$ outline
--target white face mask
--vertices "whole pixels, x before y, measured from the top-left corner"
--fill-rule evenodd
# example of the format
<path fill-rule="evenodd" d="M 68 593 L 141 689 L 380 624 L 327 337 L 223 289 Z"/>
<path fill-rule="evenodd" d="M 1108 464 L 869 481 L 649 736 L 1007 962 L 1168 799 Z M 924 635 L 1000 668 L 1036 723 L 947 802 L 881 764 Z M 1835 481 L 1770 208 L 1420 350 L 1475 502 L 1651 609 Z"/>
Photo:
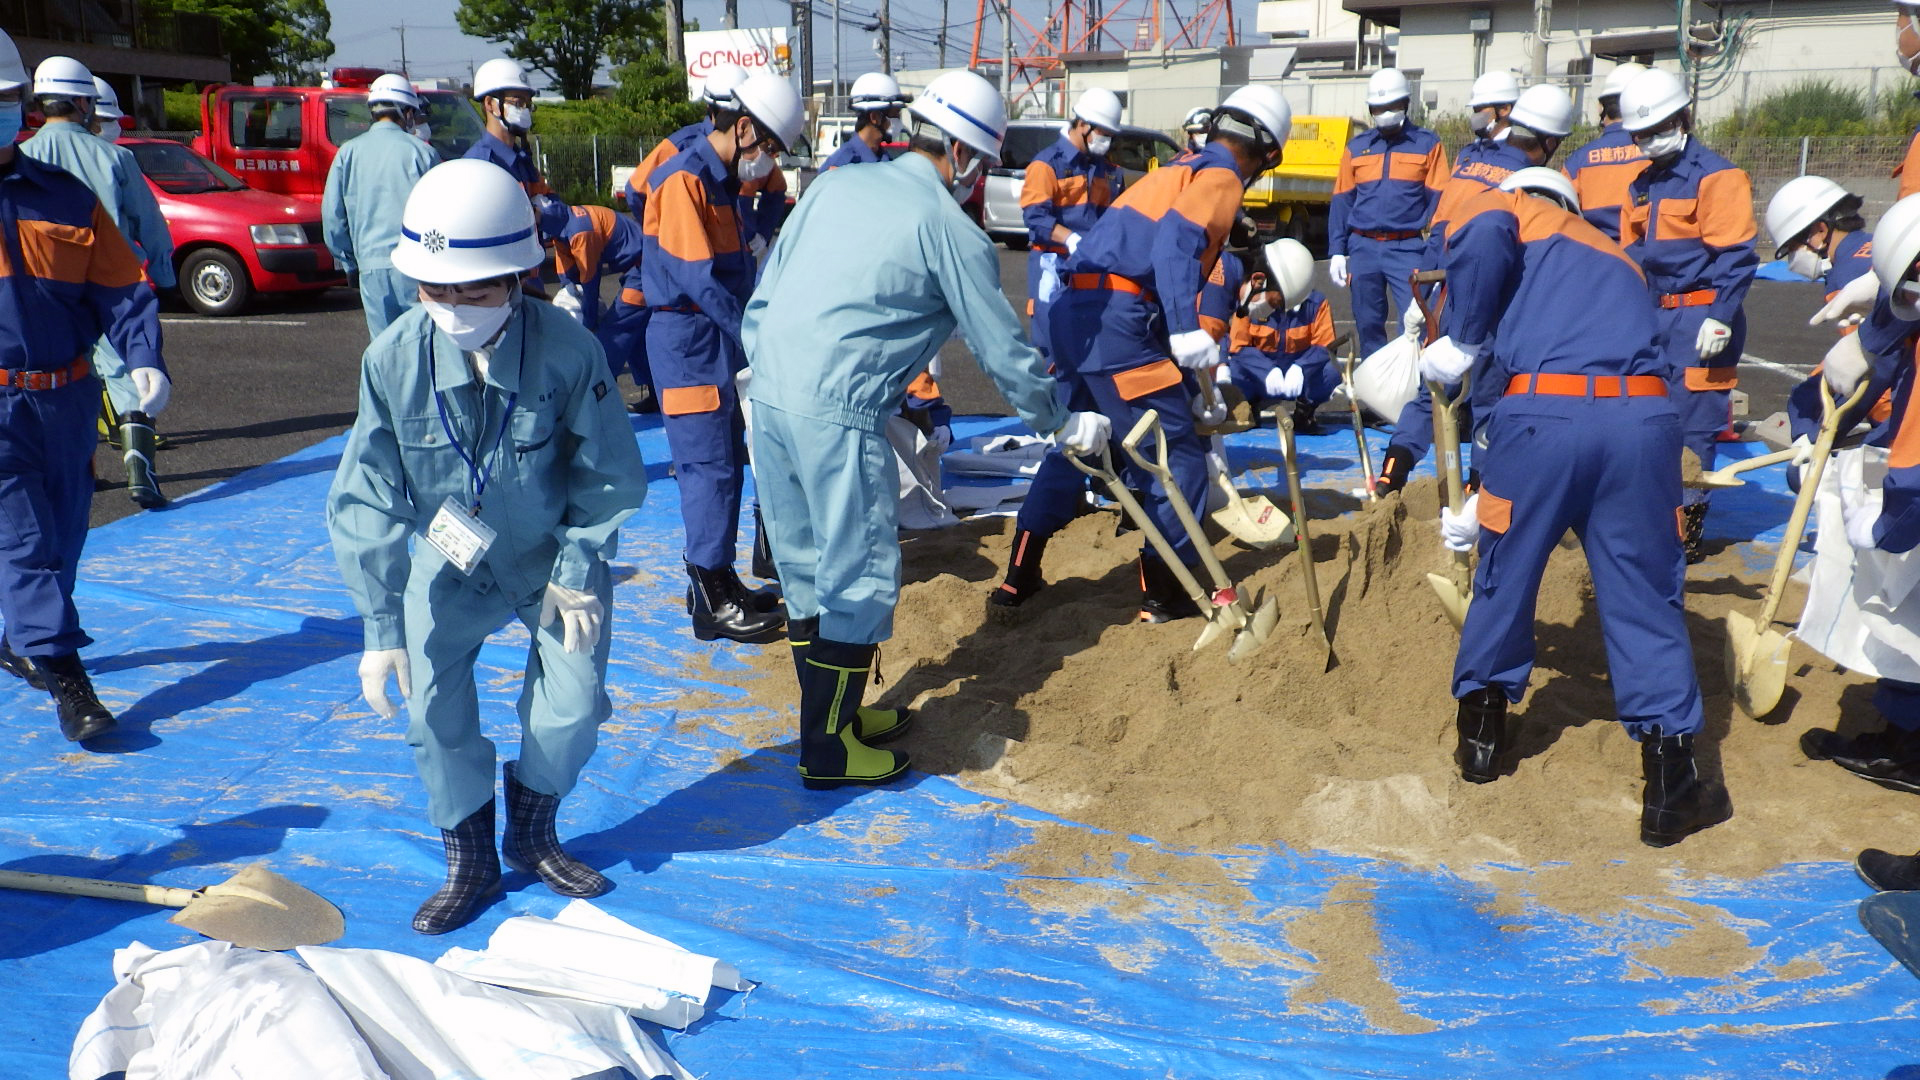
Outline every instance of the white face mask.
<path fill-rule="evenodd" d="M 1688 134 L 1684 129 L 1676 127 L 1675 129 L 1643 139 L 1636 135 L 1635 142 L 1648 157 L 1655 160 L 1670 158 L 1680 153 L 1686 145 Z"/>
<path fill-rule="evenodd" d="M 949 185 L 950 192 L 957 201 L 964 202 L 971 194 L 982 170 L 984 159 L 976 154 L 971 156 L 968 165 L 963 169 L 955 168 L 953 178 Z"/>
<path fill-rule="evenodd" d="M 531 107 L 507 104 L 503 108 L 501 119 L 505 126 L 516 133 L 524 133 L 530 130 L 532 123 L 532 112 Z"/>
<path fill-rule="evenodd" d="M 485 306 L 461 304 L 445 304 L 422 298 L 421 303 L 437 327 L 450 338 L 461 351 L 470 352 L 480 349 L 496 337 L 514 310 L 511 302 L 495 306 Z"/>
<path fill-rule="evenodd" d="M 1191 147 L 1196 151 L 1204 147 L 1208 141 L 1208 135 L 1205 131 L 1189 135 L 1189 140 Z"/>
<path fill-rule="evenodd" d="M 1403 110 L 1393 110 L 1372 115 L 1373 125 L 1378 129 L 1386 131 L 1398 130 L 1404 123 L 1407 113 Z"/>
<path fill-rule="evenodd" d="M 421 121 L 413 126 L 411 130 L 413 135 L 423 141 L 430 141 L 432 128 L 430 124 L 425 121 Z"/>
<path fill-rule="evenodd" d="M 1471 122 L 1472 129 L 1476 135 L 1486 137 L 1490 130 L 1497 121 L 1497 116 L 1494 109 L 1489 107 L 1476 110 L 1473 114 Z"/>
<path fill-rule="evenodd" d="M 773 171 L 774 162 L 771 154 L 764 151 L 751 157 L 742 157 L 736 161 L 736 175 L 744 182 L 751 182 L 763 179 Z"/>
<path fill-rule="evenodd" d="M 1103 157 L 1111 150 L 1113 141 L 1111 136 L 1098 132 L 1088 134 L 1087 141 L 1087 148 L 1089 153 L 1096 157 Z"/>
<path fill-rule="evenodd" d="M 1831 261 L 1820 256 L 1810 248 L 1804 245 L 1795 249 L 1788 257 L 1788 270 L 1805 278 L 1816 280 L 1824 277 L 1832 265 Z"/>
<path fill-rule="evenodd" d="M 121 135 L 121 129 L 117 121 L 108 121 L 103 123 L 100 130 L 94 133 L 97 137 L 110 144 L 117 144 Z"/>
<path fill-rule="evenodd" d="M 0 105 L 0 141 L 10 146 L 23 126 L 23 107 L 20 102 Z"/>
<path fill-rule="evenodd" d="M 1247 305 L 1248 318 L 1255 322 L 1265 322 L 1273 315 L 1276 309 L 1268 300 L 1269 292 L 1263 291 L 1254 296 Z"/>

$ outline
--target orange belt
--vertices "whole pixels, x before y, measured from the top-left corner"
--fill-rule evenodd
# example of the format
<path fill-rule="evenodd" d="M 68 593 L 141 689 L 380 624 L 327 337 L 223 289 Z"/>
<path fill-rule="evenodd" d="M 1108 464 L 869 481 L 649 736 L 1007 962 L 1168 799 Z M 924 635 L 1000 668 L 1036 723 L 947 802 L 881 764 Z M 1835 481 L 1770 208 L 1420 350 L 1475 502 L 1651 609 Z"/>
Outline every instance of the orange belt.
<path fill-rule="evenodd" d="M 1668 393 L 1666 380 L 1659 376 L 1644 375 L 1628 376 L 1589 376 L 1573 374 L 1542 373 L 1516 375 L 1511 378 L 1505 391 L 1506 395 L 1529 393 L 1549 395 L 1602 398 L 1664 396 Z"/>
<path fill-rule="evenodd" d="M 636 307 L 646 307 L 644 291 L 628 287 L 623 287 L 619 296 L 620 302 Z"/>
<path fill-rule="evenodd" d="M 1067 246 L 1050 242 L 1044 242 L 1032 243 L 1030 246 L 1034 249 L 1043 253 L 1064 254 L 1068 254 Z"/>
<path fill-rule="evenodd" d="M 1068 275 L 1066 283 L 1069 288 L 1076 290 L 1107 290 L 1121 292 L 1139 296 L 1146 300 L 1153 300 L 1152 292 L 1130 279 L 1115 274 L 1099 274 L 1081 273 Z"/>
<path fill-rule="evenodd" d="M 1684 293 L 1661 294 L 1658 299 L 1659 306 L 1663 309 L 1673 309 L 1685 307 L 1705 306 L 1714 302 L 1717 298 L 1717 289 L 1702 289 Z"/>
<path fill-rule="evenodd" d="M 652 309 L 658 311 L 681 313 L 698 313 L 702 310 L 696 305 L 689 304 L 678 306 L 657 306 Z"/>
<path fill-rule="evenodd" d="M 46 390 L 55 389 L 86 377 L 91 373 L 90 359 L 80 358 L 64 367 L 50 370 L 20 370 L 0 369 L 0 386 L 11 386 L 29 390 Z"/>
<path fill-rule="evenodd" d="M 1420 230 L 1392 231 L 1354 230 L 1357 235 L 1379 241 L 1393 241 L 1417 237 L 1421 235 Z"/>

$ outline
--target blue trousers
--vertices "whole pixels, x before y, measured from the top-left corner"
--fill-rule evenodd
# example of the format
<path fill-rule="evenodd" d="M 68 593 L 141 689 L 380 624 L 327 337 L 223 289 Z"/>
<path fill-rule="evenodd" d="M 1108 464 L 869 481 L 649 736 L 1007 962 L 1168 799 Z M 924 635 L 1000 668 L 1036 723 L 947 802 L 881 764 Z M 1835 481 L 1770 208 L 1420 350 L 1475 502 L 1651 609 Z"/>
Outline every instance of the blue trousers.
<path fill-rule="evenodd" d="M 1658 309 L 1659 332 L 1656 341 L 1664 362 L 1668 364 L 1669 393 L 1681 417 L 1684 448 L 1694 451 L 1704 472 L 1715 468 L 1719 436 L 1731 420 L 1731 395 L 1729 389 L 1689 390 L 1687 369 L 1702 367 L 1697 350 L 1698 329 L 1707 316 L 1707 306 Z M 1714 358 L 1714 369 L 1732 371 L 1743 351 L 1746 325 L 1743 312 L 1731 322 L 1732 336 L 1724 350 Z M 1685 492 L 1685 505 L 1709 502 L 1710 489 L 1688 488 Z"/>
<path fill-rule="evenodd" d="M 740 368 L 738 347 L 704 313 L 655 310 L 647 323 L 646 340 L 679 489 L 685 537 L 684 559 L 710 571 L 733 566 L 747 459 L 743 422 L 734 377 Z"/>
<path fill-rule="evenodd" d="M 600 319 L 594 331 L 605 351 L 611 372 L 616 379 L 621 372 L 629 370 L 636 385 L 652 388 L 652 375 L 648 361 L 646 334 L 652 309 L 617 299 Z"/>
<path fill-rule="evenodd" d="M 371 338 L 378 338 L 389 324 L 418 303 L 418 283 L 391 267 L 375 269 L 367 269 L 360 272 L 359 284 L 363 307 Z"/>
<path fill-rule="evenodd" d="M 1920 731 L 1920 685 L 1889 679 L 1878 679 L 1872 704 L 1890 726 L 1907 731 Z"/>
<path fill-rule="evenodd" d="M 408 742 L 429 797 L 429 818 L 436 827 L 449 830 L 493 798 L 497 787 L 495 745 L 482 734 L 473 669 L 483 642 L 510 616 L 518 616 L 532 637 L 517 707 L 522 733 L 517 775 L 520 782 L 536 792 L 560 797 L 569 794 L 597 745 L 597 729 L 612 713 L 604 687 L 611 635 L 611 580 L 604 561 L 590 572 L 588 586 L 607 610 L 599 638 L 591 654 L 565 651 L 562 622 L 538 626 L 544 592 L 525 597 L 509 597 L 490 581 L 475 581 L 440 563 L 434 571 L 422 567 L 433 559 L 416 559 L 404 596 L 403 614 L 414 693 L 408 698 Z"/>
<path fill-rule="evenodd" d="M 1360 357 L 1364 358 L 1385 345 L 1391 335 L 1387 328 L 1389 315 L 1387 299 L 1391 292 L 1395 318 L 1393 331 L 1399 330 L 1398 318 L 1412 305 L 1411 274 L 1420 268 L 1428 243 L 1418 236 L 1389 242 L 1351 233 L 1347 238 L 1350 299 L 1354 316 Z"/>
<path fill-rule="evenodd" d="M 900 584 L 900 549 L 898 537 L 898 475 L 892 448 L 883 434 L 802 418 L 756 401 L 754 405 L 753 466 L 757 493 L 790 619 L 819 618 L 822 638 L 849 643 L 879 643 L 891 637 Z"/>
<path fill-rule="evenodd" d="M 1277 366 L 1271 362 L 1261 363 L 1266 355 L 1255 349 L 1243 349 L 1229 356 L 1228 365 L 1234 385 L 1246 400 L 1259 408 L 1281 399 L 1270 399 L 1265 390 L 1265 374 Z M 1331 359 L 1322 352 L 1321 359 L 1313 363 L 1298 364 L 1303 372 L 1303 390 L 1299 400 L 1315 406 L 1325 403 L 1341 382 L 1341 376 Z"/>
<path fill-rule="evenodd" d="M 1685 562 L 1676 520 L 1682 492 L 1679 464 L 1681 418 L 1666 397 L 1589 398 L 1525 394 L 1504 397 L 1492 412 L 1482 470 L 1480 560 L 1454 671 L 1454 697 L 1495 685 L 1518 703 L 1528 683 L 1535 658 L 1535 605 L 1548 558 L 1568 528 L 1579 537 L 1589 563 L 1619 720 L 1637 740 L 1655 729 L 1665 736 L 1698 731 L 1702 723 L 1702 705 L 1684 613 Z"/>
<path fill-rule="evenodd" d="M 71 597 L 87 533 L 94 486 L 90 466 L 98 437 L 95 425 L 100 412 L 101 382 L 90 377 L 45 392 L 0 387 L 0 617 L 4 617 L 6 641 L 17 654 L 46 658 L 76 651 L 92 641 L 82 629 Z"/>

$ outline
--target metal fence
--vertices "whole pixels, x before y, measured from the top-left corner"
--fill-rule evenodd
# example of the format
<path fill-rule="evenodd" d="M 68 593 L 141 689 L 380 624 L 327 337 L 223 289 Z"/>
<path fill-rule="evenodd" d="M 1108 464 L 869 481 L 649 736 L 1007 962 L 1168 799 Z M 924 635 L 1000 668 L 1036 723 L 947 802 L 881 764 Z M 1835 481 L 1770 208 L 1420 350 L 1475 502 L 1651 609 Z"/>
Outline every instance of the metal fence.
<path fill-rule="evenodd" d="M 558 197 L 572 205 L 588 204 L 611 205 L 615 194 L 613 178 L 615 168 L 633 168 L 664 136 L 648 133 L 616 134 L 555 134 L 535 135 L 534 148 L 543 173 Z"/>

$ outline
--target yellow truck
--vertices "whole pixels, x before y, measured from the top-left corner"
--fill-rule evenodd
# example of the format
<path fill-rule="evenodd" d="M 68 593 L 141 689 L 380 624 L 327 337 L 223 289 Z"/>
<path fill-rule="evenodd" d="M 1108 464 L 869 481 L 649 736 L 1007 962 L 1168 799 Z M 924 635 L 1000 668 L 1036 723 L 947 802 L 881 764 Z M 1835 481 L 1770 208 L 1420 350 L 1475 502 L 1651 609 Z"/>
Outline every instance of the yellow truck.
<path fill-rule="evenodd" d="M 1353 132 L 1355 121 L 1345 116 L 1295 116 L 1281 164 L 1254 180 L 1243 196 L 1243 206 L 1264 233 L 1299 239 L 1320 256 L 1325 252 L 1329 207 L 1342 153 Z"/>

